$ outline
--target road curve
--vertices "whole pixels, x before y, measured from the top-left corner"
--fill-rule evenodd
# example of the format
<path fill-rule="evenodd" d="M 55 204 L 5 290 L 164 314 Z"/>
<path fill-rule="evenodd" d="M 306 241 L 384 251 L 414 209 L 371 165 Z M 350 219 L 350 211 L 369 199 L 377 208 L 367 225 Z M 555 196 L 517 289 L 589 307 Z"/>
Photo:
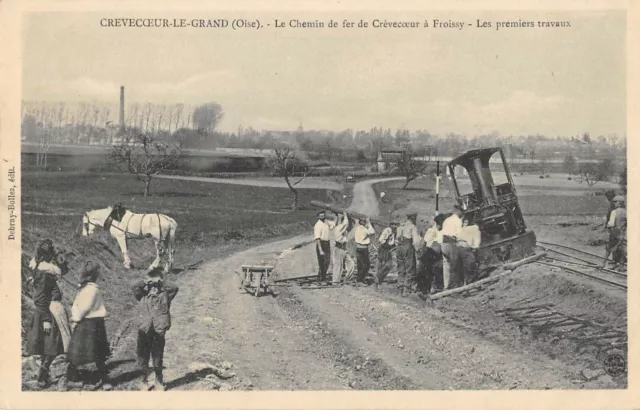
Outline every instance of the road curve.
<path fill-rule="evenodd" d="M 367 180 L 356 183 L 353 188 L 353 198 L 351 204 L 348 209 L 348 211 L 353 211 L 372 216 L 379 216 L 379 210 L 378 201 L 375 193 L 372 187 L 373 184 L 390 181 L 405 179 L 402 177 L 389 177 L 391 178 L 386 178 Z"/>

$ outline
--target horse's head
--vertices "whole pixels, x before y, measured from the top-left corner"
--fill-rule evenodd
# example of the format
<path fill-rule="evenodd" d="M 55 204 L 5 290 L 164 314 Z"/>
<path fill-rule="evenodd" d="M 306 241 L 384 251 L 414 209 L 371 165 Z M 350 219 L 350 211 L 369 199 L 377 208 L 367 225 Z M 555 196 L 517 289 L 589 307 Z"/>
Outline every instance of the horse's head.
<path fill-rule="evenodd" d="M 111 210 L 110 216 L 115 220 L 119 222 L 121 221 L 124 216 L 126 212 L 126 210 L 122 203 L 116 203 L 113 207 L 112 212 Z"/>

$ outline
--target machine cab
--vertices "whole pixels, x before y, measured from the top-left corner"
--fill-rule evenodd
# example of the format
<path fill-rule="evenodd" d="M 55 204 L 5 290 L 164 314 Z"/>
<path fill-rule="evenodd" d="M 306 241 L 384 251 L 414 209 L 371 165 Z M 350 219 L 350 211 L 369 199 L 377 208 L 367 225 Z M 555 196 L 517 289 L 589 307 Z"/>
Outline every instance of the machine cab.
<path fill-rule="evenodd" d="M 515 187 L 502 148 L 489 148 L 469 151 L 453 160 L 447 165 L 453 182 L 456 198 L 463 211 L 464 219 L 479 226 L 482 236 L 481 245 L 478 253 L 482 265 L 495 265 L 503 262 L 518 260 L 534 253 L 535 235 L 527 229 L 518 201 Z"/>

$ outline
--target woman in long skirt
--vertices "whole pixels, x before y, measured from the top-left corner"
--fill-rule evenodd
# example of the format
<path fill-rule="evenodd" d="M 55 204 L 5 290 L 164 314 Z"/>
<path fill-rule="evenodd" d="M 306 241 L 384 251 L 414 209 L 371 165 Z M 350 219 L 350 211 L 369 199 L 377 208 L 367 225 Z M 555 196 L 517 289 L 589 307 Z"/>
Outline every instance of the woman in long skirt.
<path fill-rule="evenodd" d="M 35 309 L 27 334 L 27 354 L 34 356 L 42 356 L 42 362 L 35 375 L 39 388 L 44 388 L 50 383 L 50 367 L 56 356 L 64 353 L 63 337 L 60 331 L 60 327 L 50 310 L 51 302 L 61 302 L 62 294 L 57 284 L 57 277 L 66 272 L 66 265 L 58 263 L 58 259 L 56 251 L 51 240 L 45 239 L 38 246 L 36 253 L 29 266 L 33 272 L 33 276 L 29 280 L 33 285 L 34 289 L 33 298 Z"/>
<path fill-rule="evenodd" d="M 99 276 L 99 265 L 88 260 L 81 274 L 80 289 L 76 296 L 72 309 L 72 316 L 71 316 L 73 332 L 69 346 L 68 359 L 69 363 L 67 373 L 67 380 L 77 385 L 79 377 L 77 370 L 77 366 L 95 362 L 98 369 L 100 380 L 97 387 L 101 386 L 106 390 L 110 390 L 111 386 L 108 382 L 108 374 L 106 366 L 106 361 L 110 354 L 104 319 L 107 314 L 102 294 L 96 282 Z"/>

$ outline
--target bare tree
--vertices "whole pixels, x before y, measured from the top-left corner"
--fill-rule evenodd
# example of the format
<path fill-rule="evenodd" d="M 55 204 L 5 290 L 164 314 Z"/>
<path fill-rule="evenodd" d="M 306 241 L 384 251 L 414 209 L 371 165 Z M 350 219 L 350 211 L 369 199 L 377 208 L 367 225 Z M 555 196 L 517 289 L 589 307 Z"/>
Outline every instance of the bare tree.
<path fill-rule="evenodd" d="M 175 109 L 175 130 L 177 130 L 180 128 L 179 125 L 180 120 L 184 109 L 184 104 L 176 104 Z"/>
<path fill-rule="evenodd" d="M 405 150 L 397 157 L 396 161 L 398 169 L 402 172 L 405 178 L 405 184 L 402 189 L 406 189 L 411 181 L 415 180 L 425 169 L 428 163 L 416 159 L 414 155 L 413 150 L 409 148 Z"/>
<path fill-rule="evenodd" d="M 293 150 L 287 146 L 283 148 L 275 148 L 274 155 L 269 160 L 269 165 L 277 175 L 283 177 L 293 195 L 292 210 L 296 211 L 298 207 L 298 190 L 295 188 L 306 176 L 307 167 L 302 164 L 302 162 Z M 291 178 L 295 176 L 296 172 L 302 172 L 302 174 L 297 181 L 292 181 Z"/>
<path fill-rule="evenodd" d="M 166 144 L 159 141 L 154 137 L 146 134 L 140 134 L 135 137 L 128 139 L 113 147 L 111 154 L 111 160 L 117 163 L 125 165 L 130 173 L 136 175 L 137 179 L 144 184 L 144 196 L 148 196 L 150 192 L 150 185 L 153 177 L 161 171 L 174 165 L 179 161 L 183 154 L 182 146 L 175 144 L 170 147 Z"/>
<path fill-rule="evenodd" d="M 590 187 L 597 183 L 599 180 L 598 170 L 596 164 L 592 163 L 586 163 L 580 167 L 578 173 L 578 177 L 577 182 L 581 183 L 585 182 Z"/>

